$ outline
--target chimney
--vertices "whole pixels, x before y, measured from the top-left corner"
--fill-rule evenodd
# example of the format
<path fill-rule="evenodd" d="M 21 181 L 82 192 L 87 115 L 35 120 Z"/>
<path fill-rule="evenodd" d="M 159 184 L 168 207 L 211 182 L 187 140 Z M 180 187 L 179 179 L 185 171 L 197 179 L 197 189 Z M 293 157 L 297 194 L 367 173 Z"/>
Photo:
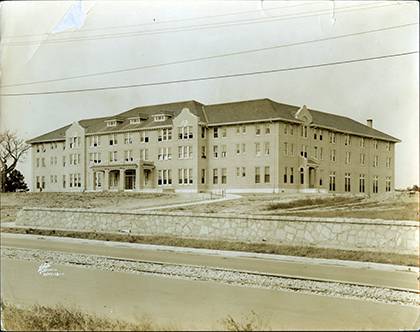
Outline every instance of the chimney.
<path fill-rule="evenodd" d="M 372 119 L 368 119 L 367 122 L 367 126 L 371 128 L 373 128 L 373 120 Z"/>

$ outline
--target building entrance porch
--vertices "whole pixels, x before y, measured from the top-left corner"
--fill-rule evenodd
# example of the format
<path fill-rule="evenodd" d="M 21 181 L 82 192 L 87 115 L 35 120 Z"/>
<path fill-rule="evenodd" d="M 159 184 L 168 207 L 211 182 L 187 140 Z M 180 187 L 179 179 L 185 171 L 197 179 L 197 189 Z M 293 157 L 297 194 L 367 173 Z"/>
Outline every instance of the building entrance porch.
<path fill-rule="evenodd" d="M 151 163 L 141 163 L 139 164 L 132 164 L 108 165 L 100 166 L 96 165 L 91 167 L 93 173 L 93 177 L 92 189 L 95 191 L 138 191 L 145 189 L 152 189 L 156 188 L 155 180 L 155 166 Z"/>

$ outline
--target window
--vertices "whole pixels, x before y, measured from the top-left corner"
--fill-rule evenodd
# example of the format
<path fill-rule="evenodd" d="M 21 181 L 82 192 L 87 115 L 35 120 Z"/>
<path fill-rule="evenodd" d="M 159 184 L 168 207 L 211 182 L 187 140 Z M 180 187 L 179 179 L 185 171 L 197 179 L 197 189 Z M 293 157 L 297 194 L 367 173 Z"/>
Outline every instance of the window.
<path fill-rule="evenodd" d="M 377 140 L 373 140 L 373 143 L 374 149 L 378 149 L 378 141 Z"/>
<path fill-rule="evenodd" d="M 320 158 L 318 159 L 323 160 L 323 147 L 320 147 L 320 151 L 319 149 L 320 154 Z"/>
<path fill-rule="evenodd" d="M 206 158 L 206 146 L 201 146 L 201 158 Z"/>
<path fill-rule="evenodd" d="M 270 144 L 269 142 L 265 142 L 264 145 L 264 151 L 265 155 L 270 155 Z"/>
<path fill-rule="evenodd" d="M 36 166 L 38 169 L 40 164 L 39 161 L 40 161 L 39 158 L 36 158 Z"/>
<path fill-rule="evenodd" d="M 215 145 L 213 147 L 213 156 L 214 158 L 218 158 L 218 147 L 219 146 Z"/>
<path fill-rule="evenodd" d="M 240 144 L 236 144 L 236 154 L 240 154 L 241 150 L 240 148 Z"/>
<path fill-rule="evenodd" d="M 130 162 L 133 161 L 132 150 L 127 150 L 125 151 L 124 152 L 124 159 L 126 162 Z"/>
<path fill-rule="evenodd" d="M 261 180 L 260 177 L 260 167 L 255 167 L 255 183 L 258 184 L 259 184 Z"/>
<path fill-rule="evenodd" d="M 147 131 L 141 131 L 140 136 L 140 142 L 143 143 L 147 143 L 149 142 L 149 138 L 148 133 Z"/>
<path fill-rule="evenodd" d="M 166 115 L 164 114 L 157 114 L 153 116 L 155 122 L 162 122 L 166 120 Z"/>
<path fill-rule="evenodd" d="M 90 153 L 89 155 L 89 159 L 90 163 L 97 164 L 101 163 L 101 153 L 99 152 L 93 152 L 95 153 Z"/>
<path fill-rule="evenodd" d="M 95 147 L 100 146 L 100 136 L 96 135 L 94 136 L 90 136 L 90 147 Z"/>
<path fill-rule="evenodd" d="M 40 187 L 39 176 L 36 176 L 36 188 L 39 189 Z"/>
<path fill-rule="evenodd" d="M 202 126 L 201 129 L 201 138 L 205 139 L 206 137 L 207 128 Z"/>
<path fill-rule="evenodd" d="M 361 153 L 360 156 L 360 164 L 363 165 L 365 164 L 365 153 Z"/>
<path fill-rule="evenodd" d="M 385 190 L 386 192 L 390 192 L 391 190 L 391 178 L 389 175 L 387 178 L 386 176 L 385 186 Z"/>
<path fill-rule="evenodd" d="M 365 174 L 360 174 L 359 177 L 359 191 L 360 193 L 364 193 L 365 191 Z"/>
<path fill-rule="evenodd" d="M 246 148 L 246 147 L 245 143 L 242 143 L 241 146 L 241 150 L 243 154 L 245 154 Z"/>
<path fill-rule="evenodd" d="M 124 144 L 132 144 L 133 142 L 132 138 L 129 132 L 127 133 L 125 133 L 124 138 Z"/>
<path fill-rule="evenodd" d="M 205 184 L 206 182 L 206 169 L 201 169 L 201 184 Z"/>
<path fill-rule="evenodd" d="M 380 156 L 376 155 L 374 157 L 373 163 L 373 167 L 378 167 L 379 163 L 379 157 Z"/>
<path fill-rule="evenodd" d="M 226 127 L 222 127 L 221 130 L 221 137 L 227 137 L 227 128 Z"/>
<path fill-rule="evenodd" d="M 334 171 L 335 172 L 331 172 L 329 176 L 329 191 L 335 191 L 336 189 L 336 172 Z"/>
<path fill-rule="evenodd" d="M 351 180 L 350 173 L 345 173 L 345 179 L 344 177 L 345 182 L 344 186 L 345 188 L 345 192 L 350 192 L 351 190 Z"/>
<path fill-rule="evenodd" d="M 163 141 L 168 141 L 172 139 L 172 129 L 170 128 L 163 128 L 165 129 L 160 129 L 159 132 L 158 138 L 158 142 Z"/>
<path fill-rule="evenodd" d="M 345 136 L 345 140 L 344 143 L 346 146 L 350 146 L 351 142 L 351 138 L 350 135 L 346 134 Z"/>
<path fill-rule="evenodd" d="M 268 122 L 265 126 L 265 134 L 267 135 L 271 133 L 271 127 L 269 123 Z"/>
<path fill-rule="evenodd" d="M 392 161 L 391 157 L 387 157 L 386 160 L 386 168 L 390 168 L 391 166 L 391 161 Z"/>
<path fill-rule="evenodd" d="M 226 149 L 226 145 L 222 145 L 221 148 L 221 157 L 224 158 L 226 157 L 227 153 Z"/>
<path fill-rule="evenodd" d="M 178 169 L 178 183 L 181 184 L 190 185 L 188 184 L 193 184 L 192 171 L 192 169 L 190 168 L 186 168 L 182 169 Z"/>
<path fill-rule="evenodd" d="M 307 158 L 307 147 L 306 145 L 302 145 L 301 152 L 301 156 L 305 158 Z"/>
<path fill-rule="evenodd" d="M 181 159 L 192 159 L 192 146 L 188 145 L 186 146 L 178 146 L 178 158 Z M 169 152 L 170 154 L 170 149 Z"/>
<path fill-rule="evenodd" d="M 182 140 L 186 140 L 194 138 L 193 137 L 193 127 L 191 126 L 184 126 L 182 127 L 178 127 L 178 139 Z"/>
<path fill-rule="evenodd" d="M 172 173 L 171 169 L 160 169 L 162 170 L 158 170 L 158 185 L 162 186 L 168 185 L 172 185 Z"/>
<path fill-rule="evenodd" d="M 350 164 L 351 160 L 351 154 L 348 150 L 346 153 L 346 157 L 345 162 L 346 164 Z"/>
<path fill-rule="evenodd" d="M 214 127 L 213 130 L 213 136 L 214 138 L 218 138 L 219 136 L 219 131 L 218 133 L 219 129 L 218 127 Z"/>
<path fill-rule="evenodd" d="M 294 182 L 294 168 L 290 168 L 290 183 L 293 184 Z"/>
<path fill-rule="evenodd" d="M 261 135 L 261 127 L 258 123 L 255 127 L 256 133 L 257 136 Z"/>
<path fill-rule="evenodd" d="M 149 160 L 149 150 L 147 149 L 140 149 L 140 160 L 145 161 Z"/>
<path fill-rule="evenodd" d="M 269 166 L 265 166 L 264 169 L 264 183 L 269 183 L 270 181 L 270 168 Z"/>
<path fill-rule="evenodd" d="M 241 174 L 242 172 L 242 177 L 246 177 L 246 167 L 242 167 L 241 170 L 242 170 Z"/>
<path fill-rule="evenodd" d="M 117 162 L 118 160 L 117 155 L 117 151 L 110 151 L 109 154 L 109 161 L 112 162 Z"/>
<path fill-rule="evenodd" d="M 63 175 L 62 178 L 62 187 L 65 188 L 66 188 L 66 175 Z"/>
<path fill-rule="evenodd" d="M 336 143 L 336 136 L 335 132 L 329 132 L 329 143 L 334 144 Z"/>
<path fill-rule="evenodd" d="M 117 136 L 114 134 L 110 134 L 109 137 L 109 145 L 117 145 Z"/>
<path fill-rule="evenodd" d="M 284 142 L 284 155 L 286 155 L 287 157 L 288 153 L 288 142 Z"/>
<path fill-rule="evenodd" d="M 386 150 L 389 151 L 390 151 L 391 144 L 389 143 L 391 142 L 386 142 Z"/>
<path fill-rule="evenodd" d="M 42 167 L 43 167 L 47 166 L 45 164 L 45 159 L 43 156 L 41 159 L 41 163 Z"/>
<path fill-rule="evenodd" d="M 288 167 L 285 167 L 284 170 L 284 175 L 283 182 L 286 183 L 288 182 Z"/>
<path fill-rule="evenodd" d="M 336 150 L 334 149 L 332 150 L 330 150 L 330 160 L 331 162 L 335 162 L 336 160 Z"/>
<path fill-rule="evenodd" d="M 246 125 L 242 125 L 242 134 L 245 134 L 246 132 Z"/>
<path fill-rule="evenodd" d="M 240 175 L 240 167 L 236 167 L 236 176 L 239 177 Z"/>
<path fill-rule="evenodd" d="M 221 182 L 222 184 L 226 184 L 227 182 L 227 170 L 226 168 L 222 168 L 221 171 Z"/>
<path fill-rule="evenodd" d="M 218 184 L 218 169 L 213 169 L 213 184 Z"/>
<path fill-rule="evenodd" d="M 302 186 L 305 182 L 304 169 L 302 168 L 300 168 L 300 183 Z"/>
<path fill-rule="evenodd" d="M 378 181 L 379 183 L 378 179 L 378 176 L 374 176 L 373 181 L 373 193 L 378 193 Z"/>
<path fill-rule="evenodd" d="M 41 186 L 44 190 L 45 188 L 45 176 L 42 176 L 41 179 Z"/>
<path fill-rule="evenodd" d="M 314 146 L 314 156 L 317 160 L 318 158 L 318 147 L 316 146 Z"/>
<path fill-rule="evenodd" d="M 302 125 L 301 128 L 301 137 L 307 138 L 308 132 L 308 127 L 304 125 Z"/>
<path fill-rule="evenodd" d="M 130 118 L 129 120 L 129 124 L 131 125 L 136 124 L 140 124 L 141 120 L 139 117 L 135 117 L 137 118 Z"/>
<path fill-rule="evenodd" d="M 71 137 L 70 140 L 69 147 L 72 148 L 80 147 L 80 137 L 75 135 L 76 136 Z M 45 152 L 45 148 L 43 145 L 43 152 Z"/>
<path fill-rule="evenodd" d="M 69 164 L 72 165 L 76 165 L 80 164 L 80 154 L 74 153 L 69 155 Z"/>
<path fill-rule="evenodd" d="M 107 127 L 115 127 L 117 125 L 117 121 L 115 120 L 108 120 L 110 121 L 106 121 Z"/>
<path fill-rule="evenodd" d="M 360 140 L 360 147 L 363 148 L 365 147 L 365 141 L 364 137 L 361 137 Z"/>
<path fill-rule="evenodd" d="M 170 160 L 172 159 L 171 148 L 169 147 L 160 147 L 158 153 L 158 160 Z"/>
<path fill-rule="evenodd" d="M 255 146 L 256 156 L 260 156 L 261 154 L 261 145 L 258 141 L 258 143 L 255 143 Z"/>
<path fill-rule="evenodd" d="M 322 141 L 323 139 L 323 131 L 321 130 L 319 130 L 319 140 Z"/>

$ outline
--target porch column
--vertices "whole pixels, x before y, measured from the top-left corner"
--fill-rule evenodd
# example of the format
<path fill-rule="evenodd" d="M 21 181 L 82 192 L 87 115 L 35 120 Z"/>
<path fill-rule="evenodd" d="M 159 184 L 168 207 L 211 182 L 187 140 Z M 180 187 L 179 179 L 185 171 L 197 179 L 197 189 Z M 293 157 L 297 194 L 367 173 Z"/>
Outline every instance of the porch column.
<path fill-rule="evenodd" d="M 124 189 L 125 175 L 125 171 L 124 169 L 120 169 L 119 178 L 118 190 L 121 191 L 125 190 Z"/>
<path fill-rule="evenodd" d="M 94 171 L 92 171 L 92 190 L 96 190 L 95 181 L 96 183 L 95 178 L 96 172 Z"/>
<path fill-rule="evenodd" d="M 110 190 L 109 189 L 109 170 L 105 169 L 107 170 L 104 170 L 104 180 L 103 189 L 106 191 Z"/>
<path fill-rule="evenodd" d="M 140 170 L 140 166 L 138 166 L 137 168 L 136 166 L 135 173 L 135 190 L 140 190 L 140 174 L 141 174 Z"/>

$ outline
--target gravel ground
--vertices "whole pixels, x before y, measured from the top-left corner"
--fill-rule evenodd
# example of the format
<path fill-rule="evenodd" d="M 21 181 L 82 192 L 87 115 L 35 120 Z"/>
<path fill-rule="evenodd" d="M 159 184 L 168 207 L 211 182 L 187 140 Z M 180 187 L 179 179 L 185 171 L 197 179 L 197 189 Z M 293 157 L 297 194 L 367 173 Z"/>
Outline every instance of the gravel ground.
<path fill-rule="evenodd" d="M 61 264 L 86 268 L 129 273 L 156 275 L 164 277 L 185 279 L 189 280 L 210 281 L 245 287 L 252 287 L 285 291 L 316 295 L 331 296 L 387 303 L 415 306 L 420 304 L 418 292 L 371 286 L 365 286 L 339 282 L 320 281 L 316 280 L 278 276 L 260 273 L 187 265 L 138 261 L 100 256 L 77 254 L 30 249 L 19 249 L 2 247 L 1 257 L 10 259 L 34 261 L 49 265 Z"/>

